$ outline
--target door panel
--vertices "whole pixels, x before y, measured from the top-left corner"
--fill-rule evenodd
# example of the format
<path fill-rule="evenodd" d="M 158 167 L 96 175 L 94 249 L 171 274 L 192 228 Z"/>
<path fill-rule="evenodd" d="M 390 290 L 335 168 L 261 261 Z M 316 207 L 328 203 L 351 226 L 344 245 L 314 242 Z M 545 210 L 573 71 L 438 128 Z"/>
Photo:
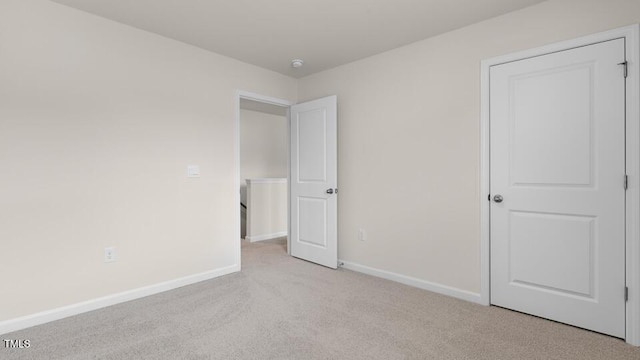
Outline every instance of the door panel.
<path fill-rule="evenodd" d="M 326 169 L 327 165 L 326 152 L 326 109 L 321 108 L 297 113 L 298 139 L 297 147 L 299 151 L 298 172 L 297 177 L 299 181 L 310 182 L 326 182 Z"/>
<path fill-rule="evenodd" d="M 595 218 L 587 216 L 575 216 L 563 214 L 548 214 L 511 211 L 509 221 L 511 226 L 510 239 L 511 248 L 509 254 L 510 270 L 509 279 L 511 283 L 563 293 L 585 296 L 593 298 L 594 269 L 595 265 L 593 256 Z"/>
<path fill-rule="evenodd" d="M 512 184 L 517 185 L 591 185 L 593 146 L 591 135 L 592 123 L 592 95 L 593 62 L 546 71 L 527 73 L 511 77 L 509 95 L 512 101 L 510 119 L 512 151 L 511 164 Z"/>
<path fill-rule="evenodd" d="M 337 194 L 335 189 L 337 185 L 337 98 L 333 96 L 291 106 L 291 122 L 291 186 L 291 232 L 290 236 L 291 252 L 293 256 L 332 268 L 337 268 Z"/>
<path fill-rule="evenodd" d="M 299 225 L 299 242 L 327 249 L 327 226 L 326 222 L 327 218 L 327 199 L 319 198 L 312 198 L 298 197 Z"/>
<path fill-rule="evenodd" d="M 490 69 L 491 196 L 500 195 L 505 199 L 491 204 L 491 300 L 493 304 L 620 337 L 625 336 L 625 222 L 625 193 L 624 188 L 625 158 L 625 81 L 619 63 L 624 61 L 624 40 L 620 39 L 494 66 Z"/>

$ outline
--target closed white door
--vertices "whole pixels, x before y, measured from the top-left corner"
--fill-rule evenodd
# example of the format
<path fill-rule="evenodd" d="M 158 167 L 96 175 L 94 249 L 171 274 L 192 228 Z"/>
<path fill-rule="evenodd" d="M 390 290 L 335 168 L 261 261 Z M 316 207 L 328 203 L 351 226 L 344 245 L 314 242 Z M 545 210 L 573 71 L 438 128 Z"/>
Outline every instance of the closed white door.
<path fill-rule="evenodd" d="M 625 62 L 625 47 L 623 38 L 495 66 L 490 69 L 491 267 L 491 303 L 500 306 L 619 337 L 625 337 L 625 81 L 623 67 L 618 64 Z"/>
<path fill-rule="evenodd" d="M 290 134 L 291 144 L 290 149 L 290 179 L 290 224 L 291 232 L 290 237 L 291 255 L 309 261 L 332 268 L 337 268 L 337 102 L 336 95 L 292 106 L 290 110 L 291 125 Z"/>

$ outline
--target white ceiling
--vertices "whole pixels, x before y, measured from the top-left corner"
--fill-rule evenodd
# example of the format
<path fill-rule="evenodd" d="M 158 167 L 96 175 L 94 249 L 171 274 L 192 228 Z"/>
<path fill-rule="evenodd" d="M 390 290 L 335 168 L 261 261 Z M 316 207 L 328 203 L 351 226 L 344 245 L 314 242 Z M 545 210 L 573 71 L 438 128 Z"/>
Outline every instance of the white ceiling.
<path fill-rule="evenodd" d="M 152 32 L 294 77 L 301 77 L 363 58 L 538 3 L 544 0 L 51 0 Z M 290 61 L 296 58 L 304 59 L 305 65 L 298 69 L 291 68 Z"/>

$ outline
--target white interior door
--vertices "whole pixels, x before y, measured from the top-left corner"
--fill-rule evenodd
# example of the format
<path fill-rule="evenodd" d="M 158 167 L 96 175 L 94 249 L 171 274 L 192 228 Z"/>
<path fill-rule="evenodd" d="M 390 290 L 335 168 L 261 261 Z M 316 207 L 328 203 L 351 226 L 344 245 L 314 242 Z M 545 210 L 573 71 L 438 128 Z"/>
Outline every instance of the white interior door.
<path fill-rule="evenodd" d="M 290 179 L 290 237 L 291 255 L 309 261 L 332 268 L 337 268 L 337 127 L 337 96 L 328 97 L 292 106 L 290 110 L 290 137 L 291 141 L 290 152 Z"/>
<path fill-rule="evenodd" d="M 625 80 L 621 63 L 625 61 L 625 46 L 623 38 L 495 66 L 490 69 L 491 193 L 491 303 L 497 305 L 619 337 L 625 337 Z"/>

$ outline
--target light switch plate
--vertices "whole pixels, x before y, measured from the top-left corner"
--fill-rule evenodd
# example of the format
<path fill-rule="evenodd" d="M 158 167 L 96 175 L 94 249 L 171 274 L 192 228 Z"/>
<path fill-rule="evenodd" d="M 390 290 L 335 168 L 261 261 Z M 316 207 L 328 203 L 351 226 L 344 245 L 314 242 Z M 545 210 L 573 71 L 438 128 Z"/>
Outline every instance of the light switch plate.
<path fill-rule="evenodd" d="M 187 167 L 187 176 L 190 177 L 200 177 L 200 170 L 198 165 L 190 165 L 188 166 Z"/>

